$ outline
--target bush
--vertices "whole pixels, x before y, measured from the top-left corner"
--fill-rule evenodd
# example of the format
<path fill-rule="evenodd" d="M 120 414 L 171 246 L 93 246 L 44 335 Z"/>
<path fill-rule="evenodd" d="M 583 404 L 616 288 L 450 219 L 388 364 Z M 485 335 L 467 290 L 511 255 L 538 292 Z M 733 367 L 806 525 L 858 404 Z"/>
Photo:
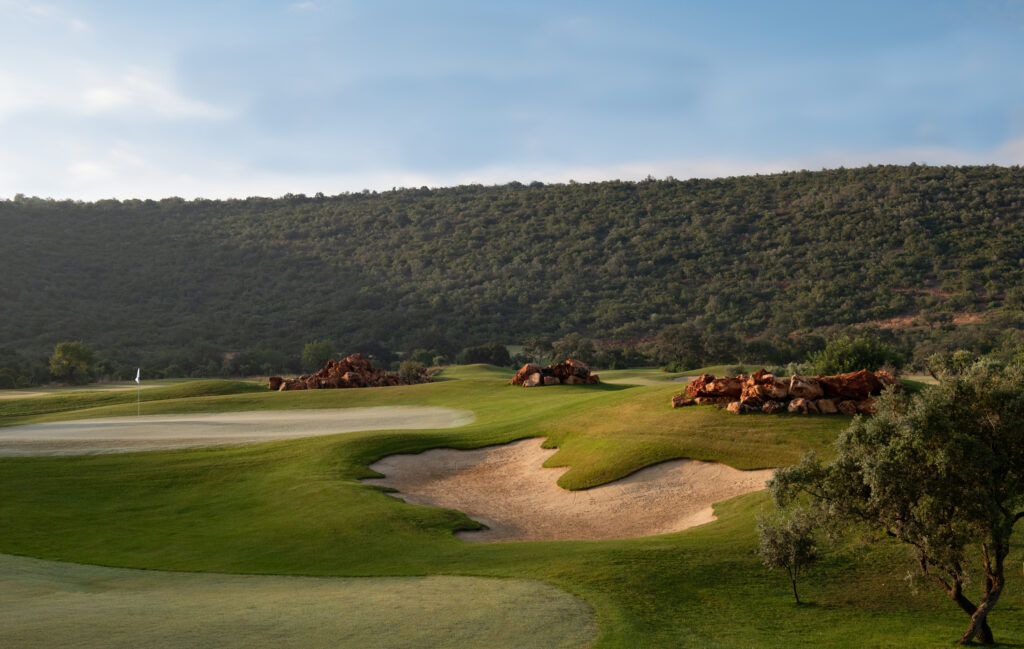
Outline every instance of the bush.
<path fill-rule="evenodd" d="M 824 349 L 811 354 L 808 359 L 813 373 L 823 375 L 832 375 L 866 369 L 874 371 L 887 364 L 899 368 L 902 364 L 902 356 L 897 350 L 883 343 L 876 335 L 868 333 L 854 338 L 844 335 L 830 339 Z"/>
<path fill-rule="evenodd" d="M 398 368 L 398 374 L 402 379 L 410 381 L 416 381 L 425 371 L 424 365 L 415 361 L 403 361 Z"/>
<path fill-rule="evenodd" d="M 502 367 L 508 367 L 512 365 L 511 357 L 506 346 L 499 343 L 491 343 L 482 345 L 464 348 L 459 354 L 457 359 L 460 364 L 466 364 L 481 363 L 494 365 Z"/>

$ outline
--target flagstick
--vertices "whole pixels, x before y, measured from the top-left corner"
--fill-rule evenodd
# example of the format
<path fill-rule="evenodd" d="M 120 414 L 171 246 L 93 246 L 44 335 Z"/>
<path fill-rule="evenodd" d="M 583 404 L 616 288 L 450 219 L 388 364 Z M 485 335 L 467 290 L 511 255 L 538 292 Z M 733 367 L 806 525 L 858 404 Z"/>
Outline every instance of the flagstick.
<path fill-rule="evenodd" d="M 141 418 L 141 383 L 138 383 L 137 386 L 138 391 L 137 412 L 137 418 Z"/>

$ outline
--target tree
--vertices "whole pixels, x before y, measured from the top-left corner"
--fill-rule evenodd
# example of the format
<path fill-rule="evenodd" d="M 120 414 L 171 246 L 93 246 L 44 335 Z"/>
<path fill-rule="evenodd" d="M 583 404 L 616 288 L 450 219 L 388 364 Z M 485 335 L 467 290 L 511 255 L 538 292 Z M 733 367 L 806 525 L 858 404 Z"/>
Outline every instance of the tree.
<path fill-rule="evenodd" d="M 808 360 L 814 367 L 816 374 L 831 375 L 865 369 L 874 371 L 887 364 L 899 367 L 902 363 L 902 358 L 894 348 L 885 344 L 874 334 L 867 333 L 852 339 L 847 334 L 830 339 L 824 349 L 811 354 Z"/>
<path fill-rule="evenodd" d="M 582 337 L 579 333 L 574 332 L 567 335 L 553 344 L 552 353 L 555 362 L 561 362 L 570 358 L 582 361 L 587 364 L 593 364 L 596 358 L 596 350 L 591 340 Z"/>
<path fill-rule="evenodd" d="M 308 343 L 304 346 L 301 357 L 303 369 L 310 372 L 315 372 L 321 368 L 331 359 L 336 355 L 333 345 L 328 340 L 320 340 Z"/>
<path fill-rule="evenodd" d="M 49 359 L 49 372 L 55 380 L 78 384 L 88 383 L 92 377 L 92 372 L 95 359 L 93 351 L 80 341 L 63 342 L 56 345 L 53 353 Z"/>
<path fill-rule="evenodd" d="M 461 364 L 484 363 L 503 367 L 511 365 L 511 359 L 507 347 L 499 343 L 491 343 L 470 347 L 464 348 L 457 358 L 458 362 Z"/>
<path fill-rule="evenodd" d="M 813 517 L 806 511 L 798 509 L 787 515 L 781 514 L 773 518 L 760 518 L 757 523 L 759 542 L 758 553 L 770 570 L 783 569 L 787 572 L 791 585 L 792 593 L 797 604 L 801 603 L 797 591 L 797 581 L 801 573 L 807 570 L 817 560 L 817 550 L 813 536 L 815 524 Z"/>
<path fill-rule="evenodd" d="M 878 400 L 879 413 L 869 418 L 857 418 L 837 439 L 835 460 L 825 465 L 810 453 L 796 466 L 780 470 L 768 485 L 777 505 L 785 506 L 804 493 L 822 519 L 836 525 L 862 523 L 913 548 L 920 573 L 944 589 L 947 595 L 970 616 L 970 624 L 958 643 L 965 644 L 975 639 L 984 644 L 995 642 L 986 617 L 997 603 L 1005 585 L 1005 565 L 1014 526 L 1024 515 L 1024 376 L 1022 368 L 981 361 L 959 374 L 944 375 L 940 385 L 909 397 L 888 392 Z M 980 572 L 981 594 L 976 603 L 965 592 L 971 573 L 972 558 Z"/>

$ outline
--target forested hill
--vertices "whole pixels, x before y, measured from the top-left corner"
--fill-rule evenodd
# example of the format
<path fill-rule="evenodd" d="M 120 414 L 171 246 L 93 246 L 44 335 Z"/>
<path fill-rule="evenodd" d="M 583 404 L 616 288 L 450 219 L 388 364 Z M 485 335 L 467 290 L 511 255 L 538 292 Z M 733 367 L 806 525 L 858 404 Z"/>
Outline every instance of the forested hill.
<path fill-rule="evenodd" d="M 689 322 L 704 330 L 729 331 L 741 337 L 784 334 L 801 328 L 879 320 L 924 310 L 958 312 L 1022 307 L 1024 300 L 1024 172 L 1018 167 L 929 167 L 912 165 L 806 172 L 710 180 L 470 186 L 271 199 L 70 202 L 21 197 L 1 202 L 0 346 L 46 352 L 61 340 L 82 340 L 111 357 L 197 346 L 224 351 L 266 347 L 294 352 L 313 339 L 329 339 L 346 349 L 373 342 L 394 350 L 498 341 L 513 344 L 535 334 L 556 337 L 572 331 L 607 340 L 650 336 L 669 324 Z"/>

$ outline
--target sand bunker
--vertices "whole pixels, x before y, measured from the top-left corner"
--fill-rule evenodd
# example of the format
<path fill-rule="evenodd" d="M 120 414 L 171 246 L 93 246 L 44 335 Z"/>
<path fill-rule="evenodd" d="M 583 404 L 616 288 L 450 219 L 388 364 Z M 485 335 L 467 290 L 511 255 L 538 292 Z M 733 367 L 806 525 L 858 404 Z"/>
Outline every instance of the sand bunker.
<path fill-rule="evenodd" d="M 628 538 L 674 532 L 714 520 L 712 503 L 762 489 L 774 470 L 740 471 L 722 464 L 689 460 L 675 460 L 655 465 L 608 484 L 581 491 L 562 490 L 555 482 L 568 468 L 542 468 L 543 462 L 558 450 L 541 448 L 542 439 L 536 438 L 474 450 L 434 449 L 413 455 L 391 455 L 370 466 L 386 477 L 363 482 L 393 487 L 402 492 L 394 495 L 409 503 L 455 509 L 488 526 L 488 530 L 456 533 L 465 541 L 580 540 Z"/>
<path fill-rule="evenodd" d="M 427 429 L 456 427 L 471 423 L 475 417 L 471 411 L 427 406 L 388 406 L 333 409 L 205 413 L 92 419 L 24 425 L 0 428 L 0 457 L 93 454 L 247 444 L 368 430 Z"/>

